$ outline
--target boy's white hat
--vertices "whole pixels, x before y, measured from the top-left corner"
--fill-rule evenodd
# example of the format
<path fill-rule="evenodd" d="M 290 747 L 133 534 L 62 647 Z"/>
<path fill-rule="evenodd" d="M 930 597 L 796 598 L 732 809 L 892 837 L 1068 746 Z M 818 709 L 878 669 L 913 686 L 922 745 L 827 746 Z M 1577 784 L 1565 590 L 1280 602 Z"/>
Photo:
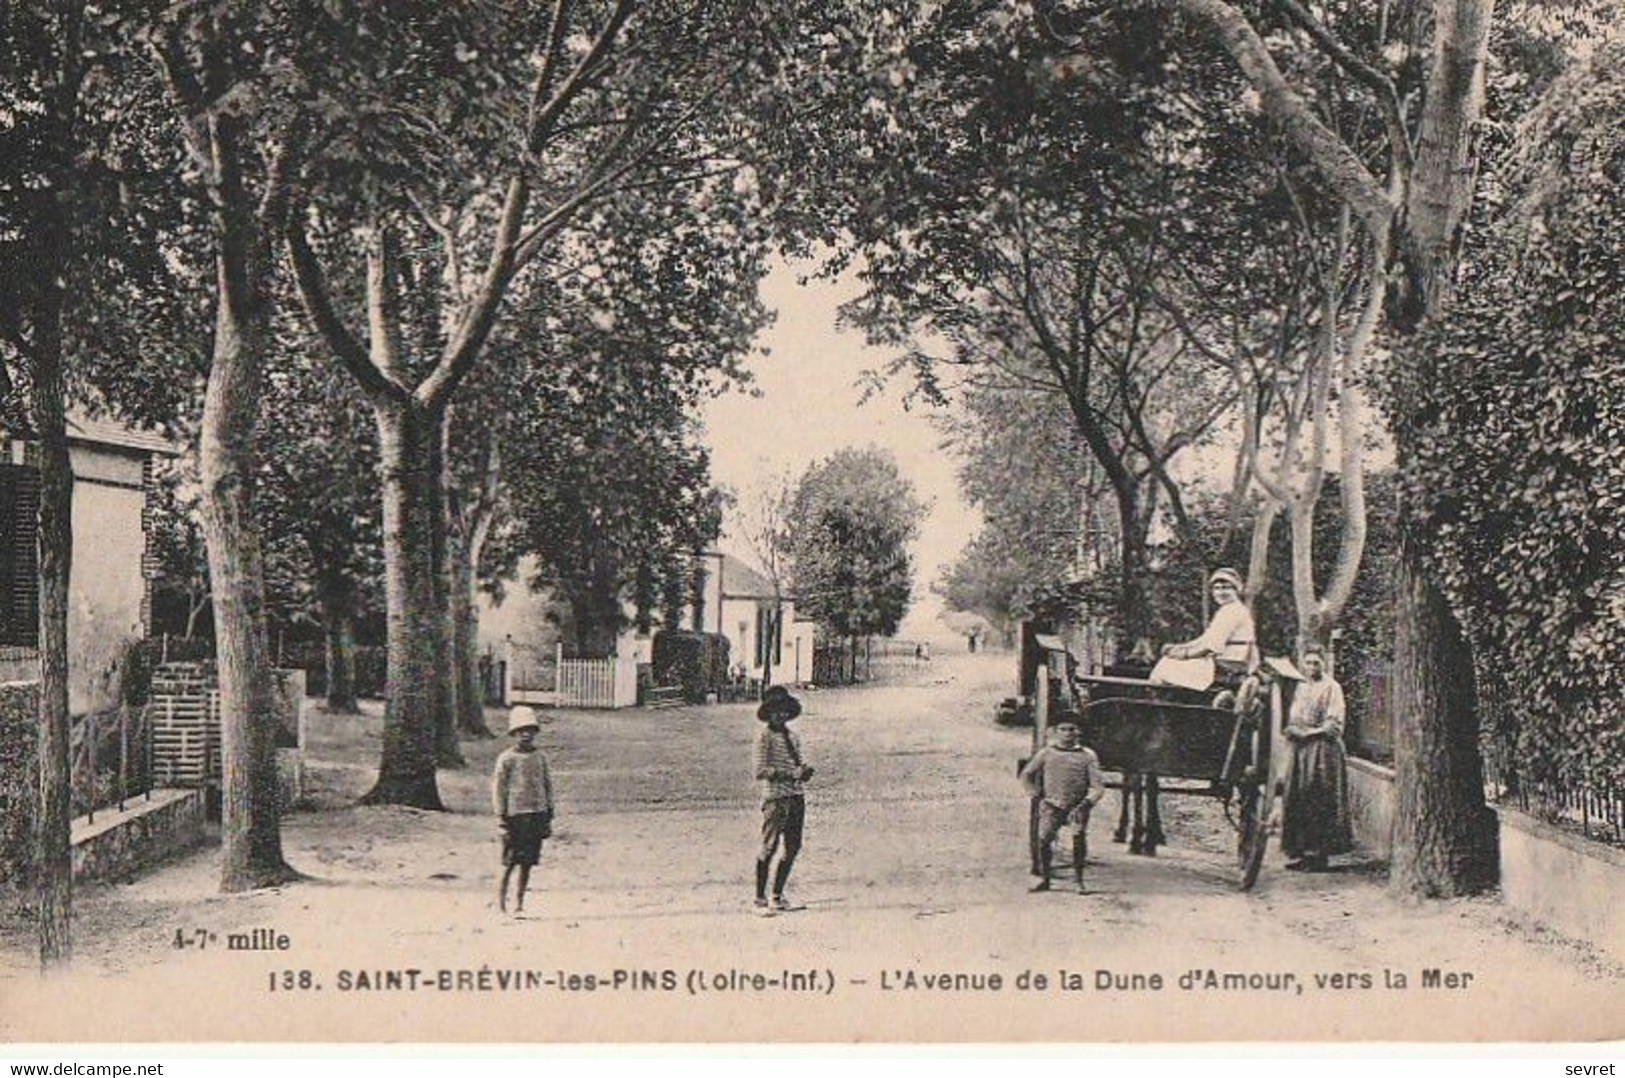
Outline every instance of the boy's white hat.
<path fill-rule="evenodd" d="M 536 713 L 532 707 L 521 705 L 513 708 L 510 712 L 508 732 L 512 734 L 526 728 L 540 728 Z"/>

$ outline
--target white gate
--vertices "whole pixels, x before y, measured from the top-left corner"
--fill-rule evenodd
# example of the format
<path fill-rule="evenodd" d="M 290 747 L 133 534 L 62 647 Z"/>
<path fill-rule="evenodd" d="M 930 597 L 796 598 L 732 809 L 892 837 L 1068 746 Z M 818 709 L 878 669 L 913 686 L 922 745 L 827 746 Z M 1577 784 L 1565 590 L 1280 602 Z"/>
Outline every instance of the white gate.
<path fill-rule="evenodd" d="M 634 706 L 637 701 L 637 662 L 635 657 L 615 657 L 600 659 L 564 659 L 561 648 L 556 664 L 557 674 L 555 702 L 561 707 L 614 708 Z"/>

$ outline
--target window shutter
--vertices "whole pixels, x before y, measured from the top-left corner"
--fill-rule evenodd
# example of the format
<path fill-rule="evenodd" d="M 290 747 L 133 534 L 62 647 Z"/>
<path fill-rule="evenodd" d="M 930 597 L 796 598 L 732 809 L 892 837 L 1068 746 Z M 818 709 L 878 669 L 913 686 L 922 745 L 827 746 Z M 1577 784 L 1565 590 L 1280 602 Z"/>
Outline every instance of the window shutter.
<path fill-rule="evenodd" d="M 6 526 L 0 541 L 0 645 L 36 647 L 38 642 L 38 577 L 36 539 L 40 491 L 39 473 L 35 468 L 24 465 L 0 464 L 0 521 Z"/>

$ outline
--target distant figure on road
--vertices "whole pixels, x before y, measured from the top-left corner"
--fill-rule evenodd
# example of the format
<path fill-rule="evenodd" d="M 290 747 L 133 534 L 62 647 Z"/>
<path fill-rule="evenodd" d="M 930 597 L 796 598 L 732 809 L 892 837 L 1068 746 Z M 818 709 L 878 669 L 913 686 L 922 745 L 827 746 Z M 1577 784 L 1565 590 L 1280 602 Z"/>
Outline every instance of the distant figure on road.
<path fill-rule="evenodd" d="M 754 747 L 754 772 L 763 792 L 761 844 L 755 866 L 755 913 L 765 916 L 805 908 L 787 898 L 784 890 L 802 844 L 805 819 L 805 784 L 815 772 L 802 758 L 799 739 L 787 725 L 801 713 L 801 703 L 781 685 L 768 687 L 756 715 L 764 725 L 758 732 Z M 772 879 L 772 896 L 769 900 L 767 889 L 773 859 L 782 841 L 783 853 Z"/>
<path fill-rule="evenodd" d="M 515 900 L 515 913 L 522 912 L 532 869 L 539 861 L 543 840 L 550 837 L 554 806 L 553 794 L 546 757 L 536 745 L 539 726 L 534 709 L 520 705 L 510 712 L 509 733 L 517 742 L 497 757 L 492 782 L 493 807 L 500 820 L 503 836 L 503 872 L 499 889 L 499 909 L 507 911 L 508 885 L 516 867 L 519 871 Z"/>
<path fill-rule="evenodd" d="M 1301 871 L 1325 871 L 1330 856 L 1349 852 L 1354 847 L 1348 803 L 1346 755 L 1342 741 L 1345 712 L 1344 694 L 1338 682 L 1326 672 L 1324 655 L 1318 647 L 1307 648 L 1301 659 L 1305 681 L 1297 684 L 1284 734 L 1291 746 L 1283 809 L 1282 844 L 1284 852 L 1293 860 L 1286 868 Z"/>
<path fill-rule="evenodd" d="M 1055 726 L 1055 740 L 1040 750 L 1021 771 L 1020 780 L 1030 796 L 1041 799 L 1039 805 L 1038 832 L 1041 880 L 1031 889 L 1035 892 L 1049 891 L 1054 841 L 1062 827 L 1070 822 L 1074 828 L 1072 860 L 1078 894 L 1084 894 L 1083 870 L 1087 855 L 1087 827 L 1091 810 L 1105 795 L 1105 780 L 1096 753 L 1080 743 L 1080 726 L 1073 720 L 1063 720 Z"/>

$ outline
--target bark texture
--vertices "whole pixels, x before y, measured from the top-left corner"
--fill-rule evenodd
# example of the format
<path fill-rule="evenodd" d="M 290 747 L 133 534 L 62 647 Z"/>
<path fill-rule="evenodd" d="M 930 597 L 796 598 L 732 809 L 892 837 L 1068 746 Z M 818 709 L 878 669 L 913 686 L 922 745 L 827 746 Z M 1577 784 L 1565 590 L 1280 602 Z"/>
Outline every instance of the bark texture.
<path fill-rule="evenodd" d="M 365 803 L 401 804 L 429 809 L 443 809 L 436 782 L 439 724 L 434 710 L 440 701 L 439 672 L 444 663 L 443 635 L 435 604 L 437 590 L 432 531 L 436 525 L 434 497 L 431 492 L 429 439 L 438 436 L 438 426 L 408 399 L 375 402 L 382 474 L 387 626 L 387 692 L 382 755 L 377 782 L 363 799 Z"/>
<path fill-rule="evenodd" d="M 1389 884 L 1395 891 L 1424 897 L 1446 897 L 1474 893 L 1495 884 L 1498 857 L 1495 819 L 1485 800 L 1470 649 L 1447 605 L 1422 574 L 1418 535 L 1410 528 L 1402 529 L 1400 554 L 1396 568 L 1396 631 L 1393 685 L 1394 737 L 1398 798 Z"/>
<path fill-rule="evenodd" d="M 270 255 L 265 223 L 242 184 L 242 137 L 233 118 L 219 115 L 209 121 L 210 155 L 215 171 L 214 195 L 217 221 L 217 302 L 215 338 L 200 435 L 203 522 L 212 586 L 222 725 L 222 890 L 232 892 L 272 885 L 295 877 L 282 854 L 275 748 L 277 719 L 265 614 L 263 566 L 254 513 L 254 489 L 257 472 L 257 422 L 270 329 L 268 286 Z"/>
<path fill-rule="evenodd" d="M 1392 146 L 1393 172 L 1386 188 L 1290 87 L 1241 9 L 1226 0 L 1176 0 L 1180 10 L 1211 30 L 1260 95 L 1265 113 L 1310 161 L 1330 188 L 1348 204 L 1380 252 L 1388 249 L 1390 235 L 1400 264 L 1384 313 L 1389 326 L 1404 334 L 1445 313 L 1453 289 L 1463 228 L 1475 190 L 1474 132 L 1481 118 L 1493 0 L 1433 0 L 1433 56 L 1412 166 L 1410 146 Z M 1471 657 L 1459 625 L 1428 575 L 1424 554 L 1427 537 L 1405 524 L 1402 506 L 1399 568 L 1396 581 L 1396 668 L 1392 691 L 1400 796 L 1391 885 L 1403 894 L 1442 895 L 1468 893 L 1494 880 L 1494 844 L 1483 839 L 1484 804 Z M 1401 467 L 1416 457 L 1404 434 L 1412 419 L 1401 413 L 1396 423 Z M 1427 363 L 1415 349 L 1397 349 L 1395 362 Z"/>
<path fill-rule="evenodd" d="M 68 963 L 72 954 L 72 908 L 70 724 L 68 685 L 68 642 L 67 629 L 72 541 L 71 515 L 73 480 L 66 433 L 65 393 L 59 298 L 46 300 L 56 316 L 43 319 L 37 328 L 32 376 L 32 416 L 40 446 L 41 485 L 36 534 L 39 589 L 39 808 L 35 883 L 39 960 L 45 970 Z"/>
<path fill-rule="evenodd" d="M 1499 872 L 1494 822 L 1485 802 L 1471 650 L 1452 611 L 1430 577 L 1424 554 L 1428 537 L 1407 521 L 1401 505 L 1401 539 L 1397 573 L 1395 664 L 1392 704 L 1400 797 L 1390 883 L 1397 893 L 1436 896 L 1472 893 L 1493 885 Z M 1463 225 L 1472 201 L 1476 170 L 1472 136 L 1483 111 L 1483 85 L 1494 0 L 1435 0 L 1434 57 L 1406 207 L 1405 226 L 1397 235 L 1403 284 L 1389 305 L 1389 321 L 1402 332 L 1443 315 L 1452 299 Z M 1406 435 L 1414 423 L 1408 416 L 1399 422 L 1398 455 L 1402 466 L 1417 456 Z M 1430 358 L 1414 347 L 1396 352 L 1397 361 L 1428 365 Z"/>

